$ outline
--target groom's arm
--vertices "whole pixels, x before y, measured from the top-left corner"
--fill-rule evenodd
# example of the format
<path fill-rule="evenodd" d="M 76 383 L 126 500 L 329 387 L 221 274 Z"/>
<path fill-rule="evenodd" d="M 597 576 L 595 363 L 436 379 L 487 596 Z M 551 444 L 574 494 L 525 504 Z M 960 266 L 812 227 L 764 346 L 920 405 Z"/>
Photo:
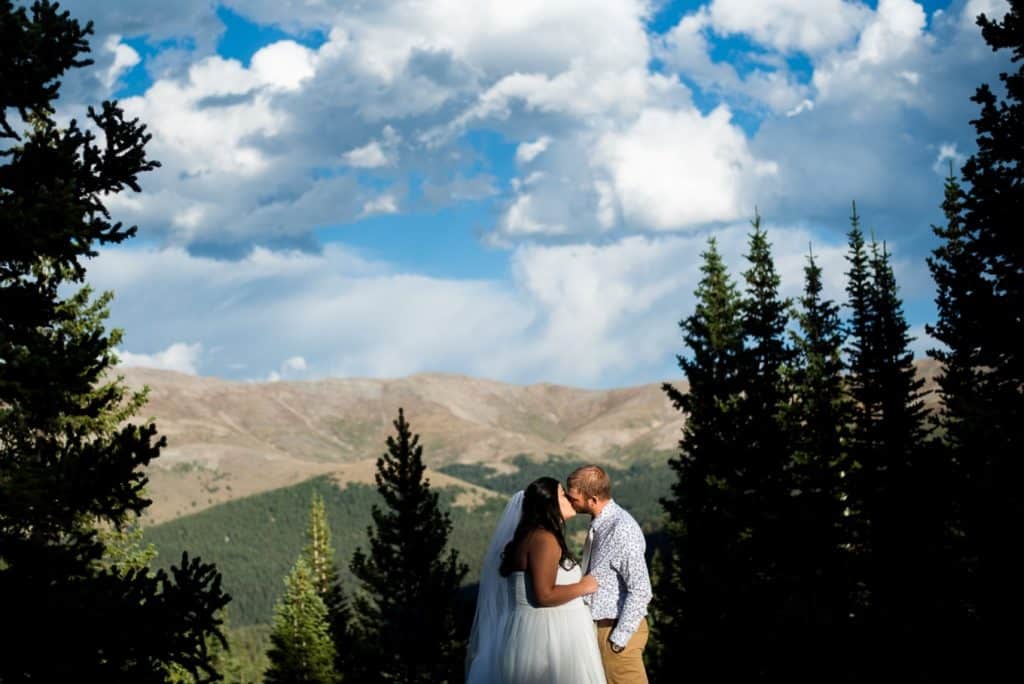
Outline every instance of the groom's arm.
<path fill-rule="evenodd" d="M 561 555 L 561 547 L 553 534 L 545 530 L 537 530 L 532 535 L 528 544 L 527 568 L 532 578 L 534 595 L 540 606 L 557 606 L 597 590 L 597 582 L 592 576 L 586 576 L 580 582 L 564 585 L 557 585 L 557 576 Z"/>
<path fill-rule="evenodd" d="M 652 597 L 652 591 L 644 553 L 646 544 L 641 531 L 637 528 L 626 535 L 621 546 L 623 552 L 612 566 L 624 583 L 626 594 L 615 628 L 609 637 L 610 641 L 621 648 L 625 647 L 647 613 L 647 607 Z"/>

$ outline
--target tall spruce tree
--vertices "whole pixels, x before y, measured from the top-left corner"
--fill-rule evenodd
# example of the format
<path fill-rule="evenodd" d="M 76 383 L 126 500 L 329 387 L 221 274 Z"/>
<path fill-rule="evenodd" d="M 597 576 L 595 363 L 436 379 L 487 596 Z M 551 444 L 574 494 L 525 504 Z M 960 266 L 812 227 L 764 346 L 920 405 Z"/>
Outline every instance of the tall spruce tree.
<path fill-rule="evenodd" d="M 871 277 L 869 254 L 854 201 L 850 218 L 851 228 L 848 234 L 847 306 L 850 310 L 847 326 L 846 349 L 848 374 L 847 386 L 852 403 L 851 427 L 846 477 L 848 526 L 853 557 L 856 561 L 853 614 L 857 622 L 865 622 L 864 610 L 868 600 L 869 590 L 864 575 L 870 548 L 870 518 L 863 508 L 866 503 L 860 499 L 861 490 L 869 490 L 870 484 L 860 486 L 858 482 L 865 472 L 865 462 L 874 463 L 873 456 L 877 445 L 875 424 L 880 412 L 880 386 L 877 376 L 877 346 L 872 344 L 875 334 L 875 299 Z"/>
<path fill-rule="evenodd" d="M 444 553 L 453 527 L 448 513 L 439 509 L 438 496 L 424 477 L 423 449 L 401 410 L 393 424 L 397 434 L 387 437 L 387 451 L 377 461 L 376 485 L 387 508 L 372 507 L 373 526 L 368 528 L 369 555 L 357 548 L 349 565 L 362 588 L 354 597 L 354 629 L 360 645 L 359 665 L 363 670 L 358 681 L 393 681 L 401 684 L 455 682 L 463 678 L 463 645 L 456 631 L 457 590 L 468 571 L 453 548 Z"/>
<path fill-rule="evenodd" d="M 1024 504 L 1019 485 L 1024 477 L 1024 253 L 1019 228 L 1024 209 L 1024 1 L 1010 0 L 1009 10 L 1001 21 L 978 16 L 983 38 L 994 51 L 1009 51 L 1016 70 L 998 75 L 1006 91 L 1000 98 L 984 83 L 971 99 L 981 107 L 978 117 L 971 122 L 976 131 L 977 150 L 961 168 L 967 189 L 963 198 L 962 231 L 963 269 L 979 269 L 985 282 L 963 302 L 969 311 L 955 304 L 940 309 L 937 331 L 960 363 L 975 363 L 972 369 L 957 368 L 954 357 L 947 361 L 943 401 L 950 418 L 959 422 L 954 447 L 962 484 L 961 523 L 965 546 L 961 555 L 971 578 L 964 607 L 978 623 L 979 644 L 988 650 L 990 660 L 1013 648 L 1002 626 L 1024 611 L 1014 540 L 1024 522 Z M 957 317 L 966 315 L 977 328 L 975 337 L 958 336 Z M 957 265 L 949 286 L 970 277 Z M 969 387 L 958 382 L 963 376 L 974 385 Z M 940 291 L 944 284 L 937 273 Z"/>
<path fill-rule="evenodd" d="M 331 538 L 331 530 L 327 519 L 325 503 L 318 492 L 314 492 L 312 497 L 309 523 L 307 529 L 307 544 L 303 551 L 303 556 L 310 570 L 317 593 L 324 602 L 327 609 L 328 622 L 336 653 L 335 670 L 342 675 L 347 672 L 351 663 L 352 648 L 349 624 L 351 619 L 348 603 L 340 579 Z"/>
<path fill-rule="evenodd" d="M 949 542 L 953 565 L 949 591 L 959 608 L 958 631 L 961 639 L 976 629 L 978 588 L 974 586 L 978 557 L 969 532 L 973 493 L 980 481 L 975 467 L 990 451 L 990 426 L 986 421 L 985 377 L 981 357 L 987 334 L 983 313 L 991 302 L 991 282 L 985 275 L 986 267 L 982 258 L 971 246 L 972 239 L 963 221 L 964 192 L 950 165 L 942 206 L 946 221 L 944 226 L 931 226 L 941 242 L 927 261 L 936 285 L 937 323 L 925 326 L 927 333 L 945 346 L 929 349 L 928 354 L 940 364 L 936 379 L 941 405 L 932 418 L 936 427 L 934 453 L 948 469 L 949 513 Z"/>
<path fill-rule="evenodd" d="M 875 313 L 875 295 L 873 287 L 869 252 L 860 223 L 860 218 L 854 201 L 850 218 L 851 228 L 848 234 L 848 241 L 847 302 L 850 312 L 847 328 L 848 382 L 850 392 L 854 402 L 853 444 L 855 450 L 869 450 L 874 446 L 872 429 L 880 409 L 880 387 L 875 376 L 877 372 L 877 346 L 872 344 L 877 324 Z"/>
<path fill-rule="evenodd" d="M 935 681 L 957 668 L 961 673 L 965 660 L 956 655 L 962 646 L 950 632 L 950 622 L 955 613 L 952 560 L 949 550 L 951 512 L 950 492 L 951 474 L 945 452 L 928 442 L 927 413 L 923 404 L 923 378 L 919 377 L 909 345 L 913 341 L 904 315 L 886 244 L 874 244 L 872 261 L 878 304 L 882 367 L 880 378 L 884 391 L 881 421 L 881 459 L 887 466 L 874 520 L 874 574 L 872 612 L 905 643 L 898 651 L 906 660 L 906 670 L 916 671 L 919 681 Z M 927 658 L 939 646 L 939 655 Z"/>
<path fill-rule="evenodd" d="M 335 648 L 331 638 L 327 607 L 318 592 L 316 578 L 305 557 L 301 555 L 285 580 L 285 593 L 276 606 L 271 640 L 272 646 L 268 654 L 270 665 L 263 679 L 268 684 L 334 684 L 341 680 L 334 668 Z"/>
<path fill-rule="evenodd" d="M 804 290 L 795 315 L 800 329 L 790 332 L 795 355 L 788 373 L 792 398 L 785 415 L 793 452 L 789 466 L 792 503 L 787 522 L 788 531 L 799 543 L 790 549 L 796 591 L 791 594 L 790 617 L 806 625 L 814 625 L 814 631 L 798 642 L 819 661 L 831 661 L 830 669 L 843 660 L 835 657 L 837 647 L 846 649 L 843 626 L 848 620 L 851 596 L 849 577 L 844 492 L 842 482 L 847 463 L 846 446 L 851 409 L 844 383 L 842 353 L 844 338 L 838 304 L 823 298 L 822 271 L 809 252 L 804 272 Z"/>
<path fill-rule="evenodd" d="M 881 442 L 894 458 L 913 453 L 922 442 L 925 429 L 925 414 L 921 392 L 924 382 L 917 374 L 910 345 L 914 341 L 904 314 L 891 261 L 891 255 L 885 243 L 873 241 L 871 247 L 871 265 L 875 305 L 875 342 L 878 346 L 875 356 L 879 361 L 878 376 L 882 384 L 880 427 Z"/>
<path fill-rule="evenodd" d="M 948 560 L 943 551 L 948 514 L 943 504 L 944 480 L 931 451 L 924 446 L 925 416 L 921 394 L 922 380 L 918 378 L 909 345 L 912 339 L 903 313 L 888 249 L 874 240 L 866 247 L 856 222 L 850 233 L 850 277 L 848 285 L 852 315 L 850 357 L 852 396 L 855 402 L 850 467 L 847 484 L 855 542 L 854 572 L 860 591 L 859 623 L 862 648 L 878 657 L 862 664 L 874 671 L 895 660 L 897 672 L 928 678 L 931 661 L 922 662 L 922 652 L 932 640 L 936 613 L 943 613 L 945 591 L 943 569 Z"/>
<path fill-rule="evenodd" d="M 1009 12 L 999 21 L 987 18 L 984 14 L 977 18 L 983 37 L 994 51 L 1009 50 L 1013 61 L 1019 64 L 1015 73 L 1000 73 L 999 78 L 1005 87 L 1005 97 L 999 99 L 986 84 L 982 84 L 971 99 L 982 107 L 978 118 L 971 122 L 977 133 L 977 151 L 965 162 L 962 172 L 969 189 L 964 198 L 964 223 L 970 237 L 970 247 L 984 259 L 987 275 L 992 278 L 991 301 L 985 312 L 993 329 L 1002 333 L 987 340 L 985 364 L 993 369 L 991 381 L 1000 383 L 996 389 L 1006 389 L 1006 398 L 1019 418 L 1024 370 L 1024 252 L 1018 228 L 1024 204 L 1024 105 L 1024 1 L 1010 0 Z M 1014 438 L 1019 438 L 1024 431 L 1018 424 Z"/>
<path fill-rule="evenodd" d="M 949 174 L 945 180 L 942 208 L 945 219 L 945 226 L 932 225 L 932 230 L 941 241 L 927 261 L 936 285 L 936 306 L 938 314 L 936 323 L 926 325 L 926 332 L 944 346 L 928 350 L 928 355 L 940 363 L 940 371 L 936 377 L 942 403 L 936 419 L 945 440 L 954 445 L 971 442 L 971 436 L 961 432 L 976 427 L 976 408 L 983 379 L 981 351 L 985 343 L 984 309 L 991 304 L 992 284 L 985 276 L 986 265 L 982 257 L 972 246 L 973 238 L 963 220 L 965 194 L 950 163 Z"/>
<path fill-rule="evenodd" d="M 742 384 L 742 442 L 745 454 L 741 468 L 733 468 L 739 477 L 737 484 L 742 494 L 739 500 L 745 528 L 749 531 L 750 566 L 747 570 L 754 591 L 745 601 L 749 616 L 744 621 L 762 634 L 754 640 L 764 645 L 767 652 L 782 655 L 781 648 L 792 641 L 776 626 L 803 619 L 797 615 L 789 616 L 791 599 L 799 592 L 799 574 L 793 564 L 804 542 L 792 534 L 790 517 L 793 510 L 791 473 L 787 467 L 790 457 L 789 435 L 784 425 L 783 416 L 790 393 L 784 382 L 784 370 L 791 360 L 792 352 L 785 341 L 790 302 L 779 296 L 780 278 L 776 270 L 767 236 L 755 211 L 746 259 L 750 265 L 743 275 L 746 285 L 741 307 L 744 348 L 740 377 Z M 777 637 L 781 643 L 771 644 Z"/>
<path fill-rule="evenodd" d="M 126 120 L 115 102 L 88 111 L 92 133 L 73 121 L 64 129 L 54 121 L 54 104 L 64 72 L 85 66 L 91 24 L 83 26 L 52 3 L 39 0 L 28 9 L 0 0 L 0 224 L 5 229 L 0 245 L 0 602 L 7 617 L 0 629 L 0 681 L 163 681 L 167 669 L 178 665 L 201 681 L 216 679 L 207 645 L 210 635 L 223 642 L 217 612 L 228 602 L 215 567 L 183 556 L 181 566 L 151 574 L 147 568 L 112 566 L 97 529 L 128 523 L 151 503 L 142 494 L 146 479 L 142 469 L 156 458 L 163 443 L 153 425 L 139 426 L 127 420 L 140 403 L 111 372 L 119 333 L 104 331 L 109 294 L 94 298 L 84 283 L 86 259 L 95 256 L 97 246 L 120 243 L 137 232 L 110 220 L 104 199 L 127 188 L 139 191 L 137 176 L 158 166 L 144 154 L 149 137 L 137 120 Z"/>
<path fill-rule="evenodd" d="M 686 417 L 678 456 L 668 461 L 677 476 L 670 496 L 661 501 L 669 517 L 669 547 L 655 600 L 662 620 L 658 630 L 662 643 L 660 677 L 683 677 L 694 682 L 717 680 L 739 662 L 728 655 L 743 646 L 735 643 L 747 611 L 745 601 L 752 591 L 749 575 L 749 531 L 744 525 L 737 468 L 742 468 L 746 456 L 741 419 L 743 352 L 743 330 L 741 300 L 712 238 L 703 254 L 702 278 L 695 292 L 696 311 L 679 323 L 687 353 L 676 357 L 690 388 L 685 392 L 667 383 L 662 386 L 670 400 Z"/>
<path fill-rule="evenodd" d="M 786 436 L 779 420 L 788 393 L 783 381 L 783 370 L 792 358 L 792 352 L 786 343 L 786 330 L 789 320 L 788 311 L 791 303 L 779 296 L 780 278 L 776 270 L 766 232 L 762 229 L 760 216 L 756 212 L 751 224 L 754 230 L 749 236 L 749 250 L 746 258 L 750 266 L 743 274 L 746 286 L 741 308 L 746 349 L 744 353 L 745 409 L 751 416 L 750 437 L 757 441 L 755 448 L 761 451 L 770 449 L 777 460 L 786 450 Z M 765 469 L 775 471 L 774 465 Z"/>

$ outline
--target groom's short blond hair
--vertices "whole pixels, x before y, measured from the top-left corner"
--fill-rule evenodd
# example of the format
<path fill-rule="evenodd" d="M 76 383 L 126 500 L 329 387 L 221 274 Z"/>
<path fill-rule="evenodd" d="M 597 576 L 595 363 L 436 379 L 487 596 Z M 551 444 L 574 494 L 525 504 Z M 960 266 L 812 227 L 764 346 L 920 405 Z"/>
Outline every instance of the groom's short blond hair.
<path fill-rule="evenodd" d="M 573 471 L 567 478 L 568 489 L 577 491 L 585 498 L 595 497 L 599 500 L 607 500 L 611 498 L 611 481 L 605 470 L 598 465 L 585 465 Z"/>

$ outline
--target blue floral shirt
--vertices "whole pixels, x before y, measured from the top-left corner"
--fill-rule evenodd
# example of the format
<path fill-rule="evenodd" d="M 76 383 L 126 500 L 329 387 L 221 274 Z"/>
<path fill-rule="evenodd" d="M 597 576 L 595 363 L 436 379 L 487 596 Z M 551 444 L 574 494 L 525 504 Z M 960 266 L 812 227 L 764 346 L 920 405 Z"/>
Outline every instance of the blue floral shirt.
<path fill-rule="evenodd" d="M 618 619 L 617 625 L 609 637 L 612 643 L 624 648 L 647 613 L 647 606 L 653 596 L 645 556 L 646 543 L 641 528 L 630 514 L 610 500 L 592 521 L 584 551 L 584 572 L 595 576 L 599 585 L 597 592 L 583 597 L 585 602 L 590 606 L 593 620 Z"/>

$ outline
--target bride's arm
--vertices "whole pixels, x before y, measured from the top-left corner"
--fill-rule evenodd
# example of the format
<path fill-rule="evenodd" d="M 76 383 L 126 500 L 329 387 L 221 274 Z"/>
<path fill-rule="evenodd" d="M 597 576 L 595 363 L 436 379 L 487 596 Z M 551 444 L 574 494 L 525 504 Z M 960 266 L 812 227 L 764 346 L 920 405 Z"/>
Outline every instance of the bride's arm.
<path fill-rule="evenodd" d="M 556 585 L 557 573 L 561 556 L 561 549 L 554 535 L 544 530 L 539 530 L 531 535 L 528 548 L 527 569 L 531 576 L 536 599 L 539 604 L 547 607 L 561 605 L 585 594 L 592 593 L 597 589 L 596 579 L 588 575 L 575 584 Z"/>

